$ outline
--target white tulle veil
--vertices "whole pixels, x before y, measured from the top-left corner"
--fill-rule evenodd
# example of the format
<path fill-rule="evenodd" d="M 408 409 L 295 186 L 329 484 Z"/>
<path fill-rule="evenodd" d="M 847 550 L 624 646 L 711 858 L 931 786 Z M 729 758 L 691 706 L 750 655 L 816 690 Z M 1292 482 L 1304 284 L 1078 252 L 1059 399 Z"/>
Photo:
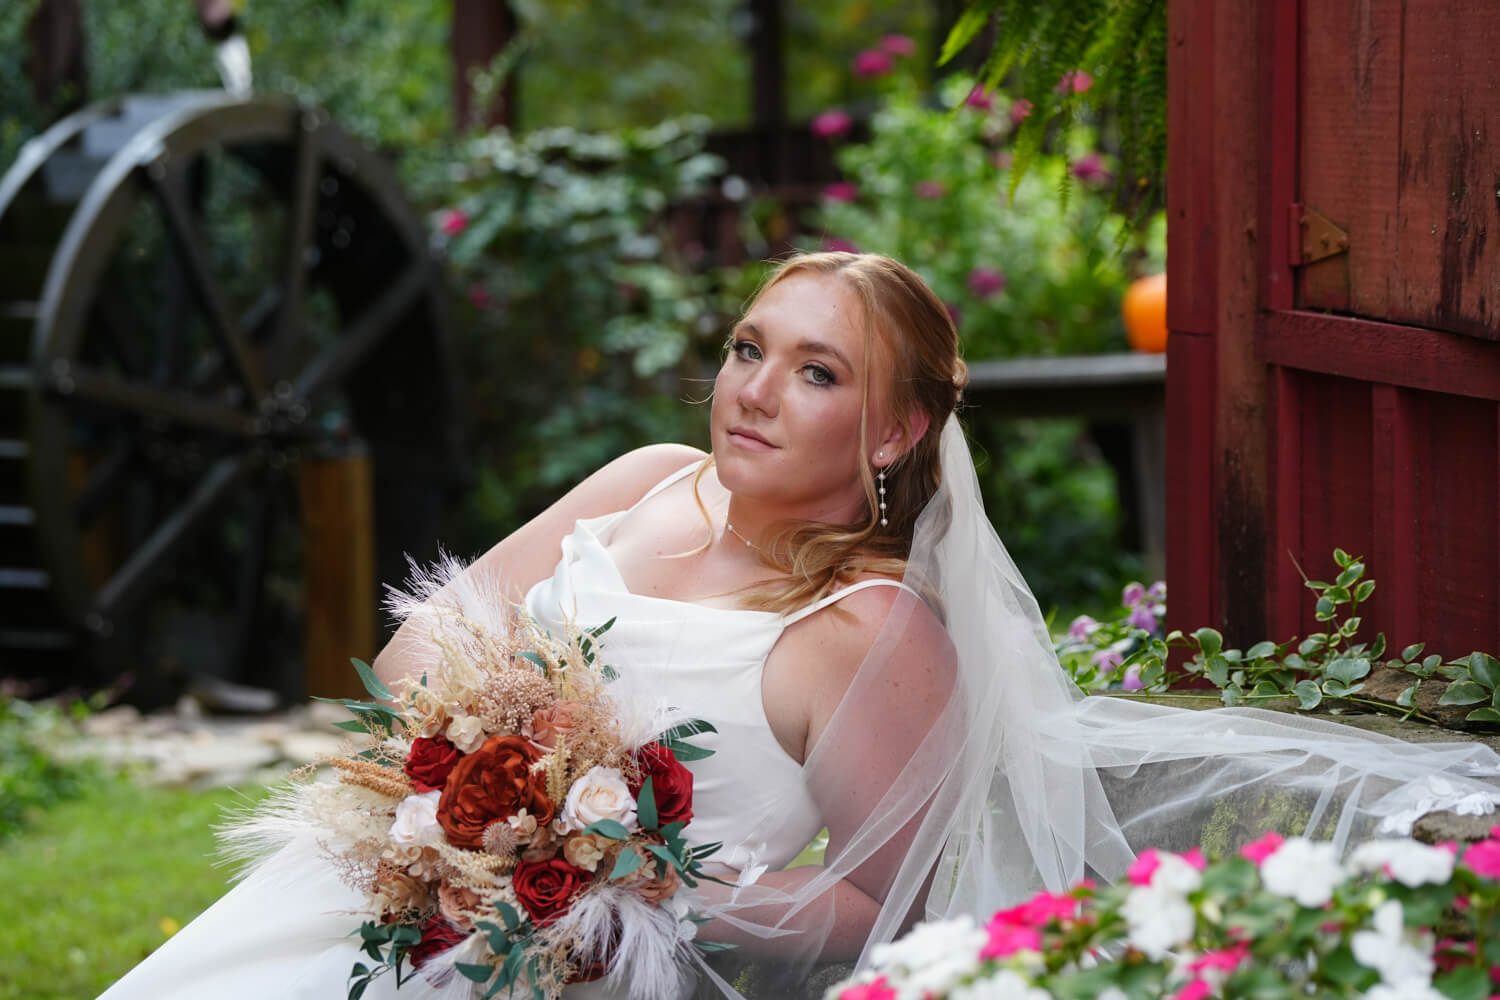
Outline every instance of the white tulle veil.
<path fill-rule="evenodd" d="M 941 429 L 942 485 L 918 521 L 905 581 L 923 600 L 903 594 L 805 765 L 805 779 L 830 824 L 846 831 L 794 889 L 748 885 L 732 903 L 714 908 L 743 946 L 709 976 L 721 991 L 763 995 L 819 995 L 818 962 L 867 962 L 872 948 L 899 935 L 915 921 L 966 913 L 981 919 L 1044 888 L 1058 891 L 1086 877 L 1111 881 L 1122 877 L 1137 851 L 1149 846 L 1227 851 L 1269 828 L 1347 843 L 1379 833 L 1401 834 L 1432 808 L 1487 813 L 1500 799 L 1500 756 L 1478 743 L 1413 745 L 1331 723 L 1257 709 L 1183 710 L 1116 698 L 1081 695 L 1059 665 L 1035 600 L 985 515 L 969 450 L 956 418 Z M 917 669 L 907 638 L 937 619 L 952 648 L 932 647 L 932 658 L 954 665 L 942 704 L 903 705 L 903 679 Z M 748 840 L 768 839 L 785 817 L 765 816 L 750 824 Z M 839 883 L 856 878 L 861 895 Z"/>

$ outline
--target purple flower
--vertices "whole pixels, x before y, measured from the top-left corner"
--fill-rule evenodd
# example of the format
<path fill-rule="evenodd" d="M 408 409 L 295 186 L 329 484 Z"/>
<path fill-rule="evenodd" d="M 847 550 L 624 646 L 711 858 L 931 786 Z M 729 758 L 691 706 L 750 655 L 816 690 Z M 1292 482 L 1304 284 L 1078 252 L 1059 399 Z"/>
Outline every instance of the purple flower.
<path fill-rule="evenodd" d="M 1081 70 L 1072 70 L 1063 74 L 1056 87 L 1058 93 L 1064 94 L 1085 92 L 1092 87 L 1093 79 L 1091 75 Z"/>
<path fill-rule="evenodd" d="M 870 78 L 882 76 L 890 72 L 893 67 L 893 62 L 890 54 L 880 49 L 866 49 L 857 54 L 853 61 L 853 68 L 856 75 L 865 78 Z"/>
<path fill-rule="evenodd" d="M 840 109 L 832 109 L 819 114 L 812 119 L 809 130 L 816 136 L 822 138 L 831 138 L 848 132 L 852 124 L 852 119 L 846 112 Z"/>
<path fill-rule="evenodd" d="M 1139 664 L 1133 664 L 1126 668 L 1122 681 L 1122 689 L 1129 691 L 1140 690 L 1145 687 L 1139 675 Z"/>
<path fill-rule="evenodd" d="M 1033 109 L 1032 101 L 1022 98 L 1011 103 L 1008 113 L 1010 119 L 1013 124 L 1017 125 L 1030 115 Z"/>
<path fill-rule="evenodd" d="M 1153 601 L 1158 603 L 1165 602 L 1167 594 L 1167 586 L 1165 581 L 1157 580 L 1148 588 L 1148 597 Z"/>
<path fill-rule="evenodd" d="M 1157 627 L 1157 619 L 1147 604 L 1143 603 L 1133 608 L 1128 617 L 1127 622 L 1130 626 L 1154 633 Z"/>
<path fill-rule="evenodd" d="M 857 246 L 851 242 L 835 237 L 829 237 L 824 240 L 823 245 L 823 250 L 831 252 L 837 252 L 858 253 L 860 252 Z"/>
<path fill-rule="evenodd" d="M 1069 638 L 1075 641 L 1082 642 L 1098 627 L 1095 619 L 1086 615 L 1080 615 L 1071 622 L 1068 629 Z"/>
<path fill-rule="evenodd" d="M 931 200 L 943 197 L 946 192 L 946 188 L 941 182 L 933 180 L 924 180 L 917 183 L 914 188 L 914 193 L 921 198 Z"/>
<path fill-rule="evenodd" d="M 1094 654 L 1092 658 L 1093 665 L 1102 673 L 1110 673 L 1119 667 L 1123 661 L 1123 657 L 1120 652 L 1112 648 L 1107 648 Z"/>
<path fill-rule="evenodd" d="M 1102 158 L 1096 153 L 1091 152 L 1074 161 L 1070 168 L 1072 175 L 1082 181 L 1089 183 L 1101 183 L 1107 181 L 1111 175 Z"/>
<path fill-rule="evenodd" d="M 976 267 L 968 274 L 967 285 L 971 293 L 981 300 L 987 299 L 1004 291 L 1006 287 L 1006 278 L 1004 273 L 995 268 L 985 267 Z"/>
<path fill-rule="evenodd" d="M 987 111 L 993 107 L 993 101 L 982 84 L 976 84 L 966 97 L 965 102 L 967 106 Z"/>
<path fill-rule="evenodd" d="M 879 48 L 890 55 L 898 57 L 905 57 L 913 55 L 916 50 L 916 44 L 910 37 L 899 34 L 890 34 L 882 37 L 879 43 Z"/>
<path fill-rule="evenodd" d="M 825 186 L 822 192 L 822 197 L 828 200 L 842 202 L 854 202 L 858 196 L 858 186 L 852 182 L 840 181 Z"/>
<path fill-rule="evenodd" d="M 1123 588 L 1121 600 L 1122 605 L 1128 608 L 1134 608 L 1144 602 L 1147 596 L 1146 588 L 1138 582 L 1132 582 Z"/>

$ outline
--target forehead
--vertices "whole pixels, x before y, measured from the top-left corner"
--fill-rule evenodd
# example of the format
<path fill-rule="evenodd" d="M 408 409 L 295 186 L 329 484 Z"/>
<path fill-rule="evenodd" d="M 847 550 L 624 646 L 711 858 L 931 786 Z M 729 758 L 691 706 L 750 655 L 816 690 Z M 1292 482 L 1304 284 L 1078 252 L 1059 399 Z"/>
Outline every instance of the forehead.
<path fill-rule="evenodd" d="M 796 273 L 784 278 L 765 290 L 756 300 L 744 319 L 771 335 L 785 335 L 799 339 L 837 341 L 838 345 L 854 354 L 863 353 L 862 308 L 859 299 L 844 281 L 833 276 L 810 273 Z"/>

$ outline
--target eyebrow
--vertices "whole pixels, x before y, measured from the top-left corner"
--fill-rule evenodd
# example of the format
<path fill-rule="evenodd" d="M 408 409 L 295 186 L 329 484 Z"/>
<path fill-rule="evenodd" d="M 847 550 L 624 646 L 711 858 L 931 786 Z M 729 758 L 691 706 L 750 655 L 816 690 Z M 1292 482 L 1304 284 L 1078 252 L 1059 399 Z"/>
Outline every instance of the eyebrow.
<path fill-rule="evenodd" d="M 849 358 L 834 345 L 823 341 L 808 339 L 804 339 L 797 344 L 797 350 L 809 353 L 820 353 L 830 356 L 839 362 L 852 373 L 857 370 Z M 734 331 L 748 330 L 758 336 L 763 336 L 762 331 L 753 323 L 743 319 L 735 326 Z"/>

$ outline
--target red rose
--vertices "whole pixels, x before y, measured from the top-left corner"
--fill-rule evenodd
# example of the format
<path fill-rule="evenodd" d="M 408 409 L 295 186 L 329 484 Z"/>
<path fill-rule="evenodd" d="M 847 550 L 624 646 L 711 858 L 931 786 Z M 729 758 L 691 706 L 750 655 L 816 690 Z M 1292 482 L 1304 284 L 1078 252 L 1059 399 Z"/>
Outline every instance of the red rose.
<path fill-rule="evenodd" d="M 446 780 L 438 806 L 437 817 L 452 845 L 475 850 L 482 849 L 485 828 L 495 822 L 507 819 L 524 807 L 542 827 L 554 818 L 556 808 L 545 792 L 546 772 L 532 773 L 531 766 L 541 755 L 526 739 L 513 735 L 491 737 L 475 752 L 464 756 L 454 765 Z"/>
<path fill-rule="evenodd" d="M 663 826 L 677 821 L 690 822 L 692 818 L 693 777 L 686 767 L 678 761 L 672 751 L 653 742 L 644 745 L 637 753 L 642 775 L 641 783 L 630 786 L 632 794 L 638 798 L 646 777 L 652 778 L 653 796 L 658 815 L 658 825 Z"/>
<path fill-rule="evenodd" d="M 419 737 L 414 740 L 404 767 L 405 772 L 412 780 L 418 792 L 423 793 L 442 789 L 450 772 L 462 755 L 446 737 L 439 736 L 435 738 Z"/>
<path fill-rule="evenodd" d="M 523 861 L 516 866 L 513 876 L 513 886 L 517 899 L 538 926 L 546 926 L 567 912 L 573 896 L 594 878 L 591 873 L 575 866 L 560 857 L 533 863 Z"/>
<path fill-rule="evenodd" d="M 428 919 L 422 928 L 422 937 L 419 943 L 407 953 L 413 967 L 419 968 L 435 956 L 460 943 L 468 937 L 470 932 L 459 929 L 440 915 L 434 915 Z"/>

